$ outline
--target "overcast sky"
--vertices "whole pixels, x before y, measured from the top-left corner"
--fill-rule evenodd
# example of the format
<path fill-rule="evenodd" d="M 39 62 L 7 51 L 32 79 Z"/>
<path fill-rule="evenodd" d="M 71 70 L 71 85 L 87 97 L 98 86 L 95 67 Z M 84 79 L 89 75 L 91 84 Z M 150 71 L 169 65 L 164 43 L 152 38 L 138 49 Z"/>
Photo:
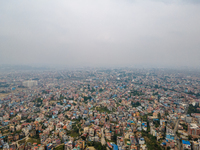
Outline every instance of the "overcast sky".
<path fill-rule="evenodd" d="M 200 5 L 199 0 L 69 0 L 11 0 L 2 0 L 0 3 L 0 64 L 52 65 L 58 65 L 74 67 L 91 66 L 132 66 L 136 65 L 163 66 L 181 66 L 198 67 L 200 63 Z"/>

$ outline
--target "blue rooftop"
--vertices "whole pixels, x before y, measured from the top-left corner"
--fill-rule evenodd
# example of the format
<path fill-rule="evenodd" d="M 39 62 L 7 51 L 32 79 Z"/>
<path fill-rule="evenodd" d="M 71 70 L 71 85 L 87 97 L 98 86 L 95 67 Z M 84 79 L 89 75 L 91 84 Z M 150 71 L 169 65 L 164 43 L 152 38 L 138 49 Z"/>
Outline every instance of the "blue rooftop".
<path fill-rule="evenodd" d="M 140 138 L 141 141 L 144 141 L 144 138 Z"/>
<path fill-rule="evenodd" d="M 112 145 L 114 150 L 118 150 L 118 146 L 115 144 L 110 144 Z"/>
<path fill-rule="evenodd" d="M 182 140 L 182 142 L 183 144 L 190 145 L 190 142 L 188 141 Z"/>

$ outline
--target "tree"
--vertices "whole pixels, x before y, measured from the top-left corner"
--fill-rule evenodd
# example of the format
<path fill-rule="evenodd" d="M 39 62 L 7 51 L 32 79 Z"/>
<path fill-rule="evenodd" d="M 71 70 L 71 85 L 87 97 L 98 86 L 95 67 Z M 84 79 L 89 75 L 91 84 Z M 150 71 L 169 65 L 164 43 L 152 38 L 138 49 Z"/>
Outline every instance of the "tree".
<path fill-rule="evenodd" d="M 117 142 L 117 136 L 115 132 L 114 133 L 113 139 L 116 144 Z"/>
<path fill-rule="evenodd" d="M 188 140 L 192 140 L 192 138 L 190 134 L 188 137 Z"/>
<path fill-rule="evenodd" d="M 86 138 L 87 137 L 82 136 L 81 137 L 85 142 Z"/>
<path fill-rule="evenodd" d="M 106 150 L 106 146 L 101 144 L 100 142 L 92 142 L 92 145 L 90 145 L 95 147 L 95 149 L 102 150 Z"/>
<path fill-rule="evenodd" d="M 158 118 L 160 121 L 161 117 L 160 113 L 158 113 L 158 114 Z"/>
<path fill-rule="evenodd" d="M 138 102 L 134 103 L 133 102 L 131 103 L 132 107 L 137 107 L 142 105 Z"/>
<path fill-rule="evenodd" d="M 103 91 L 102 87 L 100 90 L 99 88 L 99 92 L 102 92 Z"/>
<path fill-rule="evenodd" d="M 165 111 L 165 116 L 169 115 L 167 111 Z"/>
<path fill-rule="evenodd" d="M 61 146 L 58 146 L 54 149 L 57 150 L 64 150 L 64 145 L 59 145 Z"/>

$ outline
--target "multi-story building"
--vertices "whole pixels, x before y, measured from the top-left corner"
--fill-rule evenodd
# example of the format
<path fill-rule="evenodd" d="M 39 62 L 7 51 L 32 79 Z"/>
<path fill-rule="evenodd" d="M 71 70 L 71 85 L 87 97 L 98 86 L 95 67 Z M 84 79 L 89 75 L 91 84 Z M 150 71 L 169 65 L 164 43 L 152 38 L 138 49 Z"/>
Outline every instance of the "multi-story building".
<path fill-rule="evenodd" d="M 197 141 L 193 141 L 193 150 L 199 150 L 200 149 L 199 144 L 199 142 Z"/>
<path fill-rule="evenodd" d="M 188 125 L 188 134 L 194 136 L 199 136 L 200 134 L 200 128 L 196 125 L 198 124 L 192 123 Z"/>
<path fill-rule="evenodd" d="M 32 80 L 28 80 L 23 82 L 23 86 L 30 88 L 31 87 L 38 85 L 37 81 Z"/>

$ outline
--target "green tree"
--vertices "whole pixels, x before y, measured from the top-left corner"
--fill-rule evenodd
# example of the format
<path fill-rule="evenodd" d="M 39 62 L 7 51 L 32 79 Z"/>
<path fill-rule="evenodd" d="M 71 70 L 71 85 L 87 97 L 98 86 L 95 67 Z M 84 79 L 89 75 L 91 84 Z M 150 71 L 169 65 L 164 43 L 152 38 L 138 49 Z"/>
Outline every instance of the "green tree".
<path fill-rule="evenodd" d="M 158 118 L 160 121 L 161 117 L 160 113 L 158 113 L 158 114 Z"/>
<path fill-rule="evenodd" d="M 192 138 L 190 134 L 188 137 L 188 140 L 192 140 Z"/>

